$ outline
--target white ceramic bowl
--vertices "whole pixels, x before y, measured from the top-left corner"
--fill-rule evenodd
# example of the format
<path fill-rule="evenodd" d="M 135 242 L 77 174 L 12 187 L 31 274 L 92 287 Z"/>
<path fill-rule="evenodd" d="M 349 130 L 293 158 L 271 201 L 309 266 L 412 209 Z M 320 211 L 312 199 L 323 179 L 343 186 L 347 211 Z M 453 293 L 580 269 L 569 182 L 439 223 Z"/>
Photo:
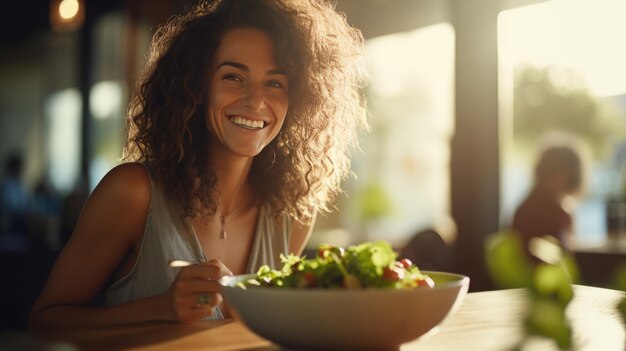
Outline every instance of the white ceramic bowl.
<path fill-rule="evenodd" d="M 469 285 L 469 278 L 464 275 L 440 272 L 423 272 L 432 277 L 436 284 L 434 288 L 419 288 L 408 290 L 393 290 L 371 289 L 358 290 L 302 289 L 281 289 L 265 287 L 251 287 L 243 289 L 234 285 L 239 281 L 244 281 L 253 276 L 249 275 L 225 277 L 220 281 L 222 285 L 222 294 L 236 315 L 247 327 L 260 336 L 286 347 L 303 349 L 398 349 L 401 344 L 414 340 L 432 330 L 457 308 L 467 292 Z"/>

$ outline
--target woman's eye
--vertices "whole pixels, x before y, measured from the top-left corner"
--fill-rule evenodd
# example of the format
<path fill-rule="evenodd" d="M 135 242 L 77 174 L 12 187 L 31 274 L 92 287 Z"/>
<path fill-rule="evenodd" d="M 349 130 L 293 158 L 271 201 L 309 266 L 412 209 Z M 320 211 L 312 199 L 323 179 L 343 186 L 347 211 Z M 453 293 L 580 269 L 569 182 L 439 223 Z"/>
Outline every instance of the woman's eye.
<path fill-rule="evenodd" d="M 243 79 L 237 75 L 233 74 L 227 74 L 223 76 L 223 79 L 228 81 L 241 82 L 243 81 Z"/>
<path fill-rule="evenodd" d="M 282 89 L 284 88 L 284 84 L 282 82 L 273 80 L 272 81 L 268 81 L 267 86 L 268 86 L 272 88 L 278 88 Z"/>

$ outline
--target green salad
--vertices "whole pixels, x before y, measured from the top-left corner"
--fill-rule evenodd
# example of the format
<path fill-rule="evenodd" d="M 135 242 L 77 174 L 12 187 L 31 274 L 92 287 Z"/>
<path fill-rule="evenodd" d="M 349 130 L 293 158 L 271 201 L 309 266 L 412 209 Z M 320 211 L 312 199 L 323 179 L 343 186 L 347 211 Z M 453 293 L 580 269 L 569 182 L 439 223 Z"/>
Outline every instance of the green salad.
<path fill-rule="evenodd" d="M 256 277 L 240 284 L 244 288 L 251 285 L 281 288 L 332 288 L 355 289 L 367 288 L 410 289 L 420 287 L 434 287 L 434 282 L 431 278 L 424 274 L 408 259 L 397 260 L 397 254 L 386 241 L 376 241 L 343 248 L 325 244 L 318 247 L 317 256 L 309 259 L 304 256 L 288 255 L 280 255 L 283 266 L 281 270 L 275 270 L 266 265 L 259 268 Z"/>

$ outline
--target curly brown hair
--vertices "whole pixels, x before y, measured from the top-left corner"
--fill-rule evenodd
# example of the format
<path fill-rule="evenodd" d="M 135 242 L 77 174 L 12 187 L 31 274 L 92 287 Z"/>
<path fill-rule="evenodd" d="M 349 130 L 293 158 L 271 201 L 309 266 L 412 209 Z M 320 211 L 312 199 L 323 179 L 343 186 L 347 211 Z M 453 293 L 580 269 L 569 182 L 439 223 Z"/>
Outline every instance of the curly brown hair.
<path fill-rule="evenodd" d="M 207 162 L 209 152 L 208 141 L 211 137 L 204 123 L 206 99 L 212 59 L 219 45 L 221 36 L 228 30 L 245 27 L 263 30 L 274 40 L 277 64 L 286 71 L 289 79 L 289 109 L 279 136 L 258 154 L 253 161 L 249 181 L 256 195 L 262 203 L 269 205 L 275 215 L 286 213 L 298 220 L 305 221 L 319 211 L 329 211 L 328 206 L 341 191 L 340 183 L 350 172 L 349 148 L 356 146 L 358 130 L 367 127 L 365 101 L 362 91 L 366 83 L 362 54 L 364 41 L 360 31 L 350 26 L 343 15 L 335 11 L 332 4 L 323 0 L 219 0 L 199 3 L 184 14 L 173 17 L 158 29 L 153 38 L 146 66 L 138 81 L 129 106 L 128 139 L 124 149 L 124 160 L 144 162 L 168 197 L 181 206 L 183 219 L 195 216 L 204 211 L 215 213 L 217 206 L 216 174 Z"/>

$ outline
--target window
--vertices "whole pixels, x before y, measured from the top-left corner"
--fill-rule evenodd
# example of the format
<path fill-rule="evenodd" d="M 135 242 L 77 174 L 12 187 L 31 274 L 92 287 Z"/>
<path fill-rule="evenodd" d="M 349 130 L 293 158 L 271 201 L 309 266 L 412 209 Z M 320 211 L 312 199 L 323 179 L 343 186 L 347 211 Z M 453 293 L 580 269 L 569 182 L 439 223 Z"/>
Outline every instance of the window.
<path fill-rule="evenodd" d="M 626 34 L 626 24 L 623 20 L 626 4 L 623 0 L 584 0 L 575 1 L 555 0 L 539 4 L 501 12 L 498 23 L 499 39 L 500 90 L 503 122 L 503 201 L 502 218 L 509 221 L 515 208 L 525 195 L 532 181 L 532 157 L 535 144 L 545 135 L 554 131 L 565 132 L 579 138 L 588 151 L 590 161 L 587 188 L 574 213 L 575 231 L 580 241 L 602 239 L 606 232 L 606 200 L 615 197 L 622 198 L 625 190 L 622 170 L 626 156 L 626 145 L 623 140 L 626 117 L 626 48 L 621 44 Z"/>
<path fill-rule="evenodd" d="M 124 121 L 127 104 L 128 93 L 124 79 L 124 71 L 125 45 L 124 32 L 126 21 L 122 13 L 114 11 L 106 14 L 98 19 L 94 26 L 94 40 L 92 68 L 95 83 L 91 86 L 89 99 L 91 119 L 90 124 L 91 156 L 89 162 L 90 186 L 92 190 L 108 171 L 119 163 L 122 152 L 122 147 L 124 140 Z"/>
<path fill-rule="evenodd" d="M 352 160 L 353 170 L 357 177 L 346 182 L 344 188 L 348 196 L 340 199 L 338 226 L 348 229 L 351 242 L 358 242 L 384 239 L 397 246 L 401 245 L 419 230 L 436 227 L 441 228 L 451 222 L 449 218 L 449 142 L 453 129 L 454 31 L 448 23 L 442 23 L 410 31 L 377 37 L 367 40 L 367 63 L 371 80 L 367 93 L 372 133 L 362 135 L 360 142 L 362 150 L 355 153 Z M 321 222 L 316 227 L 328 228 L 328 219 L 320 218 Z M 312 239 L 325 240 L 323 236 L 314 235 Z M 338 240 L 336 231 L 332 240 Z"/>
<path fill-rule="evenodd" d="M 50 179 L 54 187 L 63 194 L 70 192 L 74 187 L 80 176 L 80 164 L 81 140 L 80 136 L 81 120 L 81 108 L 82 104 L 80 92 L 75 88 L 69 88 L 51 94 L 46 100 L 44 111 L 46 118 L 47 134 L 47 146 L 49 170 Z"/>

